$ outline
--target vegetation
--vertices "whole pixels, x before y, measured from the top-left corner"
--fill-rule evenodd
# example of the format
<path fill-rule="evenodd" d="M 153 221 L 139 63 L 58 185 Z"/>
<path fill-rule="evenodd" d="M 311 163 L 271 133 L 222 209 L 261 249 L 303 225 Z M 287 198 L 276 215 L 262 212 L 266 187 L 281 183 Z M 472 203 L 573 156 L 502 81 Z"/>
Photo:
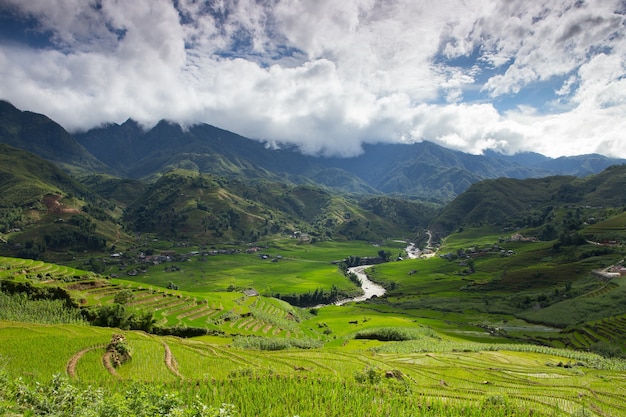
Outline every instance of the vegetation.
<path fill-rule="evenodd" d="M 626 338 L 625 215 L 623 195 L 626 168 L 617 166 L 587 178 L 560 176 L 528 180 L 498 179 L 472 184 L 495 170 L 482 158 L 458 158 L 454 166 L 443 170 L 438 162 L 455 157 L 431 144 L 419 145 L 427 160 L 412 153 L 417 147 L 403 147 L 407 155 L 391 157 L 388 148 L 373 146 L 385 157 L 405 162 L 380 167 L 373 163 L 354 166 L 351 159 L 327 166 L 291 151 L 270 152 L 262 145 L 206 125 L 185 130 L 164 122 L 146 133 L 130 120 L 122 126 L 105 126 L 81 137 L 86 146 L 104 156 L 109 167 L 94 175 L 95 162 L 79 146 L 67 149 L 84 163 L 71 166 L 72 158 L 58 161 L 53 151 L 45 154 L 75 174 L 71 175 L 25 151 L 0 144 L 0 252 L 8 257 L 0 257 L 0 415 L 337 416 L 349 415 L 614 416 L 626 414 L 623 402 Z M 0 107 L 0 142 L 19 141 L 29 129 L 49 128 L 31 141 L 34 147 L 73 142 L 48 120 L 19 112 L 6 103 Z M 367 276 L 387 292 L 359 303 L 350 300 L 368 291 L 351 268 L 368 264 Z M 99 134 L 128 151 L 112 157 L 96 138 Z M 417 188 L 413 179 L 426 177 L 440 189 Z M 441 210 L 442 203 L 469 188 Z M 427 204 L 416 195 L 431 195 Z"/>
<path fill-rule="evenodd" d="M 626 185 L 626 165 L 615 165 L 600 173 L 583 178 L 564 176 L 522 180 L 507 178 L 483 181 L 472 185 L 469 189 L 448 205 L 431 224 L 430 228 L 445 235 L 463 226 L 495 225 L 517 229 L 532 229 L 533 236 L 545 240 L 553 240 L 563 233 L 567 234 L 577 229 L 585 223 L 595 223 L 617 214 L 615 208 L 619 213 L 626 202 L 617 190 Z"/>
<path fill-rule="evenodd" d="M 75 416 L 95 415 L 120 416 L 162 416 L 229 417 L 241 415 L 256 415 L 273 416 L 296 415 L 308 416 L 323 415 L 348 415 L 365 410 L 372 416 L 403 415 L 430 417 L 444 415 L 452 417 L 483 416 L 487 417 L 504 415 L 516 417 L 549 415 L 513 405 L 507 396 L 498 395 L 488 396 L 476 405 L 464 404 L 452 405 L 446 400 L 431 399 L 420 396 L 414 397 L 403 391 L 401 385 L 389 389 L 379 386 L 381 377 L 375 378 L 373 369 L 361 383 L 346 384 L 332 379 L 312 382 L 298 378 L 278 379 L 269 379 L 254 384 L 246 383 L 247 379 L 233 378 L 226 384 L 216 386 L 213 392 L 189 386 L 173 387 L 169 385 L 136 383 L 125 386 L 126 391 L 114 391 L 109 388 L 93 389 L 74 385 L 66 379 L 57 375 L 50 381 L 33 387 L 20 380 L 14 381 L 6 378 L 0 392 L 1 411 L 5 413 L 32 413 L 36 415 Z M 217 395 L 223 395 L 233 402 L 216 405 L 206 405 Z M 584 412 L 585 406 L 577 410 Z"/>
<path fill-rule="evenodd" d="M 0 320 L 18 321 L 25 322 L 55 324 L 68 323 L 84 323 L 84 319 L 79 310 L 72 308 L 68 308 L 62 300 L 34 299 L 25 293 L 7 294 L 0 291 Z"/>
<path fill-rule="evenodd" d="M 336 416 L 358 414 L 368 409 L 369 415 L 423 415 L 550 416 L 569 415 L 591 409 L 609 415 L 620 415 L 625 411 L 620 393 L 624 362 L 604 360 L 595 355 L 555 349 L 549 350 L 533 346 L 521 349 L 514 345 L 490 346 L 476 343 L 473 348 L 459 344 L 448 350 L 438 348 L 451 342 L 442 340 L 434 341 L 429 352 L 382 353 L 382 348 L 374 352 L 355 347 L 359 340 L 353 340 L 343 347 L 332 349 L 243 350 L 218 343 L 217 339 L 185 339 L 148 337 L 143 333 L 124 332 L 126 347 L 132 350 L 132 360 L 121 364 L 113 370 L 104 368 L 102 358 L 111 335 L 110 331 L 82 326 L 38 326 L 34 329 L 14 323 L 0 322 L 1 349 L 2 357 L 13 359 L 5 362 L 3 376 L 5 383 L 0 385 L 0 402 L 5 413 L 56 413 L 60 416 L 109 411 L 110 415 L 167 415 L 175 410 L 193 415 L 219 415 L 219 409 L 226 406 L 232 415 L 311 416 L 332 412 Z M 34 363 L 16 361 L 13 352 L 20 350 L 25 357 L 50 347 L 53 342 L 57 347 L 47 358 L 43 369 L 57 376 L 16 378 L 28 375 Z M 110 381 L 112 377 L 117 383 L 102 384 L 100 389 L 86 388 L 96 381 Z"/>

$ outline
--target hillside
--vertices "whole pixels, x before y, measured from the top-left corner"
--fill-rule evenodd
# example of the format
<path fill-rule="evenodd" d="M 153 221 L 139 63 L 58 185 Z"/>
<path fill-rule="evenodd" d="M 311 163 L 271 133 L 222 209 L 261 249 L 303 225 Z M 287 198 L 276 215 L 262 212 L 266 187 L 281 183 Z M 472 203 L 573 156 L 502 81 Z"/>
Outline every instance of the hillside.
<path fill-rule="evenodd" d="M 297 235 L 314 241 L 331 239 L 348 240 L 380 241 L 391 236 L 411 238 L 428 223 L 437 210 L 435 206 L 385 196 L 369 197 L 358 196 L 347 197 L 314 185 L 290 185 L 280 182 L 219 177 L 176 168 L 164 174 L 153 184 L 101 174 L 79 177 L 80 183 L 55 165 L 25 151 L 1 145 L 3 149 L 0 188 L 4 197 L 1 212 L 2 254 L 52 260 L 73 258 L 76 250 L 91 252 L 103 250 L 109 245 L 123 251 L 131 242 L 127 232 L 149 233 L 160 238 L 188 240 L 210 244 L 237 241 L 255 242 L 260 239 Z"/>
<path fill-rule="evenodd" d="M 551 175 L 566 175 L 583 176 L 599 172 L 609 166 L 626 162 L 597 155 L 586 155 L 553 159 L 539 155 L 508 156 L 489 151 L 484 155 L 472 155 L 444 148 L 428 141 L 410 144 L 386 144 L 364 145 L 362 155 L 350 158 L 327 158 L 302 155 L 297 149 L 268 147 L 265 143 L 252 140 L 206 124 L 201 124 L 184 129 L 180 126 L 163 121 L 145 132 L 131 119 L 121 125 L 111 124 L 76 135 L 77 140 L 99 158 L 122 174 L 134 178 L 150 178 L 171 168 L 180 168 L 227 177 L 243 176 L 295 184 L 317 184 L 343 192 L 366 194 L 390 194 L 407 195 L 440 203 L 449 201 L 479 180 L 503 177 L 518 178 L 536 178 Z"/>
<path fill-rule="evenodd" d="M 61 252 L 68 250 L 100 250 L 106 246 L 106 242 L 112 242 L 124 237 L 120 232 L 115 220 L 115 205 L 110 203 L 52 163 L 42 159 L 29 152 L 0 144 L 0 192 L 2 196 L 0 203 L 0 235 L 3 252 L 27 258 L 36 258 L 43 257 L 46 251 Z"/>
<path fill-rule="evenodd" d="M 601 173 L 582 178 L 570 176 L 556 176 L 539 179 L 516 179 L 504 178 L 483 181 L 473 185 L 444 208 L 437 218 L 430 224 L 432 228 L 444 235 L 462 226 L 496 225 L 503 227 L 538 227 L 554 218 L 556 210 L 567 206 L 590 207 L 600 208 L 605 207 L 624 207 L 626 200 L 621 190 L 626 189 L 626 165 L 617 165 L 608 168 Z"/>
<path fill-rule="evenodd" d="M 93 196 L 93 192 L 70 176 L 54 164 L 42 159 L 31 153 L 0 143 L 0 190 L 2 197 L 0 204 L 3 208 L 16 207 L 25 207 L 40 202 L 45 195 L 58 193 L 71 194 L 84 198 Z"/>
<path fill-rule="evenodd" d="M 309 234 L 311 239 L 353 239 L 376 241 L 392 236 L 409 236 L 425 225 L 435 212 L 433 207 L 380 196 L 375 204 L 373 199 L 349 199 L 321 188 L 307 185 L 294 186 L 264 181 L 243 181 L 218 177 L 186 170 L 173 170 L 164 175 L 131 205 L 126 212 L 125 221 L 133 225 L 136 231 L 155 233 L 165 236 L 196 240 L 213 241 L 244 240 L 253 242 L 273 235 Z"/>
<path fill-rule="evenodd" d="M 107 166 L 98 160 L 82 146 L 60 125 L 43 115 L 26 111 L 21 111 L 6 101 L 0 100 L 0 143 L 27 150 L 47 160 L 54 162 L 66 170 L 83 173 L 88 172 L 106 172 L 111 170 Z"/>
<path fill-rule="evenodd" d="M 113 123 L 71 135 L 60 126 L 45 116 L 17 109 L 7 102 L 0 104 L 0 142 L 31 151 L 41 157 L 59 164 L 63 169 L 83 175 L 108 173 L 118 177 L 154 181 L 163 173 L 177 168 L 231 178 L 241 177 L 266 180 L 294 185 L 303 184 L 323 186 L 341 193 L 402 195 L 442 204 L 450 201 L 473 184 L 482 180 L 504 177 L 515 178 L 536 178 L 551 175 L 565 175 L 584 176 L 599 172 L 612 164 L 624 164 L 624 160 L 607 158 L 600 155 L 584 155 L 554 159 L 535 154 L 504 155 L 489 151 L 482 155 L 471 155 L 444 148 L 427 141 L 409 144 L 365 144 L 361 155 L 350 158 L 329 158 L 303 155 L 298 149 L 287 146 L 270 146 L 265 142 L 252 140 L 222 129 L 205 124 L 183 127 L 163 120 L 152 128 L 146 129 L 130 119 L 120 125 Z"/>
<path fill-rule="evenodd" d="M 142 130 L 135 121 L 129 120 L 122 125 L 112 124 L 75 135 L 78 141 L 104 162 L 111 166 L 122 175 L 137 179 L 154 177 L 171 169 L 177 168 L 233 178 L 238 177 L 276 181 L 293 184 L 305 183 L 327 185 L 335 189 L 347 192 L 369 193 L 376 192 L 373 188 L 349 172 L 339 169 L 331 171 L 326 170 L 313 160 L 292 149 L 270 149 L 264 144 L 206 124 L 198 125 L 185 129 L 178 125 L 163 121 L 147 131 Z"/>

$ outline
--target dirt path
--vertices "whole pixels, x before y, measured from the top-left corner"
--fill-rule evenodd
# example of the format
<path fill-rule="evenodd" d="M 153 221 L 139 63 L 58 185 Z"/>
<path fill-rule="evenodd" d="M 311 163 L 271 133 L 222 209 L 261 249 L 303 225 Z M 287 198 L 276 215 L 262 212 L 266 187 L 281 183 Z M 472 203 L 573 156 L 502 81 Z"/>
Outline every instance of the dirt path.
<path fill-rule="evenodd" d="M 111 361 L 111 352 L 107 352 L 103 355 L 102 360 L 103 364 L 106 370 L 113 376 L 117 378 L 119 378 L 119 376 L 116 371 Z"/>
<path fill-rule="evenodd" d="M 76 367 L 78 362 L 85 353 L 98 349 L 104 348 L 106 345 L 98 345 L 90 348 L 86 348 L 76 353 L 71 357 L 66 366 L 66 372 L 70 378 L 76 378 Z"/>
<path fill-rule="evenodd" d="M 414 243 L 410 243 L 405 250 L 407 253 L 408 258 L 412 259 L 423 258 L 428 258 L 432 257 L 436 255 L 437 249 L 434 247 L 432 245 L 433 236 L 431 231 L 426 230 L 425 233 L 428 237 L 424 252 L 414 245 Z"/>
<path fill-rule="evenodd" d="M 165 355 L 164 359 L 166 367 L 175 375 L 179 378 L 184 379 L 183 375 L 179 373 L 178 369 L 178 365 L 170 349 L 169 345 L 166 344 L 168 343 L 162 342 L 165 351 Z"/>

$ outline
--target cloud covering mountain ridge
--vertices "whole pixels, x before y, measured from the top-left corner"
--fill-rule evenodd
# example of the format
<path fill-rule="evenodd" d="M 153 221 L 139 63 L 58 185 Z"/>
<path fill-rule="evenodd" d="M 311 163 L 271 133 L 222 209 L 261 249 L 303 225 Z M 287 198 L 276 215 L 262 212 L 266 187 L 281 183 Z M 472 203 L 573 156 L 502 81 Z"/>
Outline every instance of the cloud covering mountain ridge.
<path fill-rule="evenodd" d="M 293 144 L 309 155 L 352 156 L 360 154 L 364 143 L 430 141 L 475 155 L 489 149 L 509 154 L 521 151 L 533 151 L 552 156 L 598 153 L 625 158 L 626 68 L 625 8 L 622 1 L 577 1 L 544 0 L 539 2 L 473 0 L 461 3 L 451 1 L 369 0 L 329 1 L 279 0 L 200 1 L 184 0 L 88 1 L 0 0 L 0 95 L 18 106 L 45 113 L 73 132 L 132 117 L 150 128 L 163 118 L 188 126 L 200 123 L 214 124 L 242 135 L 276 144 Z"/>

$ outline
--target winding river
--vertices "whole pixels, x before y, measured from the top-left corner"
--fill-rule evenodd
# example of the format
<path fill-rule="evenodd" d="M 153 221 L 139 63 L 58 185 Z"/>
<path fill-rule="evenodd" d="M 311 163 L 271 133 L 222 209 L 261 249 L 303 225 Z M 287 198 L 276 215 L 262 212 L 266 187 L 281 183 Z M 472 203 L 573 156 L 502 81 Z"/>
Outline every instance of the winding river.
<path fill-rule="evenodd" d="M 357 277 L 361 283 L 361 287 L 365 293 L 362 295 L 357 297 L 340 300 L 334 303 L 334 305 L 341 305 L 350 302 L 357 302 L 366 300 L 375 296 L 379 297 L 383 295 L 386 290 L 381 286 L 374 283 L 370 280 L 368 278 L 364 271 L 373 265 L 367 265 L 354 267 L 349 268 L 348 271 L 357 275 Z"/>
<path fill-rule="evenodd" d="M 379 297 L 385 294 L 386 290 L 381 286 L 372 282 L 366 275 L 365 270 L 374 265 L 365 265 L 363 266 L 352 267 L 348 269 L 348 271 L 355 274 L 361 283 L 361 288 L 365 291 L 363 295 L 357 297 L 340 300 L 332 304 L 337 305 L 342 305 L 351 302 L 358 302 L 367 300 L 375 296 Z M 410 244 L 405 248 L 409 259 L 414 259 L 424 255 L 422 251 L 413 243 L 408 243 Z M 430 248 L 432 237 L 431 232 L 427 231 L 428 237 L 427 247 Z M 435 252 L 431 252 L 428 256 L 433 256 Z"/>

